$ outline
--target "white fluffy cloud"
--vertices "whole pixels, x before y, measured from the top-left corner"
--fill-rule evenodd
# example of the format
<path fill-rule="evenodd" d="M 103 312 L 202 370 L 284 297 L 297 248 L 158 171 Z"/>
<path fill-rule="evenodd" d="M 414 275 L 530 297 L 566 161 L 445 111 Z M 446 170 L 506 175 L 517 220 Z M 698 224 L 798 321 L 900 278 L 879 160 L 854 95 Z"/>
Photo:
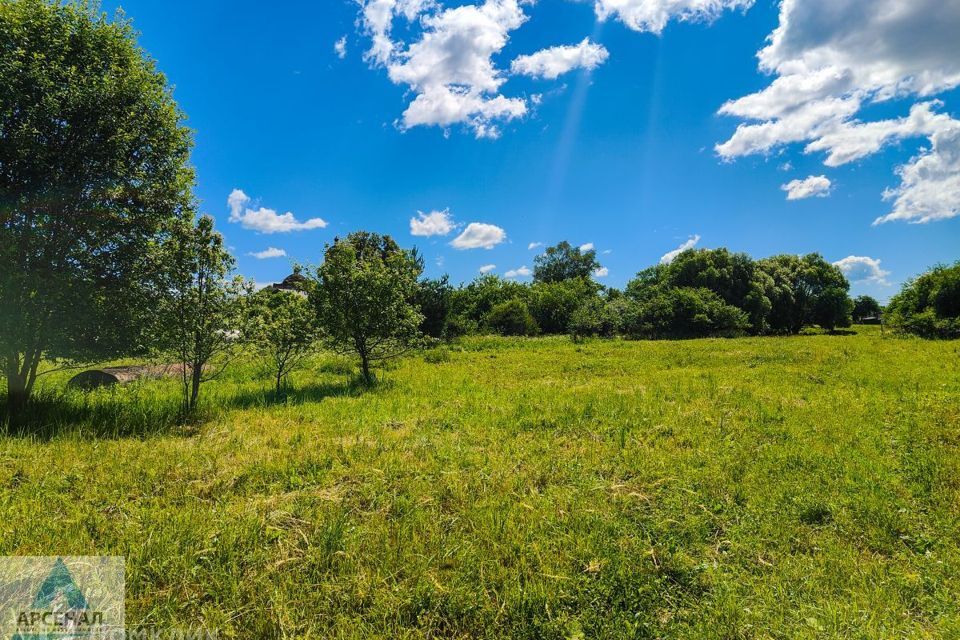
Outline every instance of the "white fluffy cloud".
<path fill-rule="evenodd" d="M 338 58 L 343 59 L 347 56 L 347 37 L 343 36 L 335 42 L 334 47 L 334 51 Z"/>
<path fill-rule="evenodd" d="M 915 223 L 923 223 L 950 218 L 960 215 L 960 123 L 955 122 L 953 126 L 931 136 L 932 148 L 898 169 L 902 185 L 884 192 L 884 200 L 894 200 L 893 212 L 877 219 L 874 224 L 900 220 Z"/>
<path fill-rule="evenodd" d="M 292 213 L 279 214 L 274 210 L 261 207 L 257 209 L 250 208 L 251 198 L 239 189 L 234 189 L 228 197 L 227 203 L 230 211 L 229 221 L 233 223 L 240 223 L 243 228 L 265 234 L 282 233 L 323 228 L 327 227 L 327 222 L 320 218 L 313 218 L 302 222 L 298 221 Z"/>
<path fill-rule="evenodd" d="M 528 250 L 533 250 L 541 247 L 545 244 L 541 242 L 530 242 L 528 246 Z"/>
<path fill-rule="evenodd" d="M 475 249 L 481 248 L 486 249 L 491 249 L 506 240 L 507 235 L 505 231 L 496 225 L 475 222 L 469 224 L 460 235 L 455 238 L 450 244 L 455 248 L 460 250 Z"/>
<path fill-rule="evenodd" d="M 869 283 L 883 285 L 887 285 L 891 284 L 885 279 L 890 273 L 881 268 L 879 259 L 863 256 L 852 256 L 852 255 L 832 263 L 836 266 L 853 282 L 860 283 Z"/>
<path fill-rule="evenodd" d="M 433 211 L 429 213 L 418 212 L 418 216 L 410 219 L 410 235 L 423 237 L 440 236 L 445 236 L 452 232 L 457 226 L 454 221 L 448 209 L 440 211 Z"/>
<path fill-rule="evenodd" d="M 400 119 L 399 125 L 405 129 L 421 125 L 449 126 L 460 123 L 469 126 L 477 137 L 498 137 L 499 123 L 524 116 L 527 112 L 526 99 L 509 98 L 498 93 L 506 78 L 491 59 L 507 45 L 510 32 L 520 27 L 527 19 L 518 0 L 486 0 L 481 3 L 446 8 L 431 0 L 365 0 L 362 10 L 362 22 L 371 39 L 367 59 L 386 68 L 392 82 L 408 86 L 415 95 Z M 420 27 L 419 38 L 409 44 L 393 40 L 392 31 L 394 19 L 401 16 Z"/>
<path fill-rule="evenodd" d="M 521 55 L 511 63 L 511 70 L 514 74 L 530 76 L 536 78 L 555 79 L 561 75 L 576 69 L 592 70 L 605 62 L 609 56 L 608 51 L 601 45 L 592 42 L 586 37 L 581 43 L 571 46 L 554 46 L 529 55 Z"/>
<path fill-rule="evenodd" d="M 284 257 L 287 255 L 285 250 L 272 247 L 270 247 L 262 251 L 256 252 L 251 252 L 246 254 L 260 260 Z"/>
<path fill-rule="evenodd" d="M 603 278 L 609 276 L 609 269 L 605 267 L 598 267 L 593 273 L 594 278 Z"/>
<path fill-rule="evenodd" d="M 677 19 L 685 21 L 709 21 L 718 17 L 723 11 L 731 9 L 748 9 L 755 0 L 595 0 L 595 10 L 599 19 L 604 20 L 614 17 L 633 30 L 660 34 L 671 19 Z"/>
<path fill-rule="evenodd" d="M 894 201 L 894 211 L 877 219 L 877 223 L 898 220 L 924 222 L 958 216 L 955 194 L 956 178 L 955 132 L 960 122 L 935 110 L 943 105 L 934 99 L 915 103 L 905 117 L 864 122 L 856 118 L 863 108 L 874 103 L 911 96 L 928 98 L 960 85 L 960 3 L 935 0 L 785 0 L 781 3 L 779 25 L 771 35 L 767 46 L 758 53 L 761 70 L 775 77 L 764 90 L 724 104 L 720 112 L 745 120 L 730 139 L 716 146 L 717 152 L 727 160 L 752 153 L 766 153 L 782 145 L 805 143 L 805 153 L 824 153 L 827 166 L 838 166 L 874 154 L 886 145 L 905 138 L 928 137 L 932 148 L 898 170 L 902 186 L 886 191 L 886 198 Z"/>
<path fill-rule="evenodd" d="M 813 197 L 825 197 L 829 196 L 832 185 L 831 181 L 825 176 L 810 176 L 805 179 L 795 179 L 786 184 L 782 185 L 781 189 L 787 193 L 787 200 L 798 200 Z"/>
<path fill-rule="evenodd" d="M 504 274 L 506 278 L 528 277 L 532 275 L 532 270 L 526 266 L 523 266 L 516 269 L 510 270 Z"/>
<path fill-rule="evenodd" d="M 669 264 L 680 254 L 685 251 L 693 248 L 698 244 L 701 238 L 699 235 L 693 235 L 685 242 L 675 249 L 663 255 L 660 260 L 660 264 Z"/>
<path fill-rule="evenodd" d="M 478 271 L 482 274 L 488 274 L 496 269 L 496 264 L 488 264 L 480 267 Z"/>
<path fill-rule="evenodd" d="M 594 250 L 594 244 L 591 242 L 589 242 L 584 244 L 579 247 L 579 251 L 583 252 L 587 252 L 593 250 Z"/>

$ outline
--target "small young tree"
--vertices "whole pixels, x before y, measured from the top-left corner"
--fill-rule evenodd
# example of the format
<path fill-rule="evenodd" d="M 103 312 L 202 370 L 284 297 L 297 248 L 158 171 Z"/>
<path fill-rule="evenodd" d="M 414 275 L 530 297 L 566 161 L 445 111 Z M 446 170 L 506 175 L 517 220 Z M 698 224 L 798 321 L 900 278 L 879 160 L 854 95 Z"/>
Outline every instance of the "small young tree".
<path fill-rule="evenodd" d="M 360 357 L 363 380 L 369 385 L 373 382 L 372 365 L 401 355 L 421 344 L 420 325 L 423 318 L 415 302 L 422 266 L 409 251 L 402 250 L 391 237 L 367 232 L 356 232 L 327 246 L 324 262 L 316 271 L 316 284 L 311 295 L 324 340 L 331 349 L 341 353 L 352 353 Z"/>
<path fill-rule="evenodd" d="M 215 378 L 223 369 L 238 345 L 242 327 L 241 303 L 244 295 L 249 294 L 249 286 L 240 279 L 229 280 L 227 276 L 234 266 L 234 260 L 223 246 L 222 236 L 214 230 L 213 218 L 204 215 L 194 224 L 184 223 L 177 226 L 164 247 L 165 259 L 173 267 L 162 296 L 162 309 L 158 316 L 157 336 L 161 336 L 161 349 L 175 359 L 182 370 L 183 411 L 186 416 L 196 409 L 202 383 Z M 215 362 L 218 366 L 214 371 L 210 368 Z"/>
<path fill-rule="evenodd" d="M 305 292 L 267 288 L 260 291 L 249 298 L 249 335 L 253 346 L 269 365 L 277 394 L 281 392 L 286 379 L 315 349 L 319 335 L 314 307 L 309 301 Z"/>

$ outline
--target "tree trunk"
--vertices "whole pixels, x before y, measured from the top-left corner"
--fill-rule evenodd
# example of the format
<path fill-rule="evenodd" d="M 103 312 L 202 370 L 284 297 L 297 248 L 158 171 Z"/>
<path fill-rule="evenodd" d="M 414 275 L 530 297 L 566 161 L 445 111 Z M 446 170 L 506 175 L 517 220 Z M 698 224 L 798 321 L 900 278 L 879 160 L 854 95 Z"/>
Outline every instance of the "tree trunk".
<path fill-rule="evenodd" d="M 282 375 L 283 371 L 282 368 L 278 368 L 276 378 L 276 394 L 279 398 L 282 390 Z"/>
<path fill-rule="evenodd" d="M 373 381 L 369 363 L 369 358 L 367 354 L 363 353 L 361 355 L 361 359 L 362 375 L 365 382 L 368 385 L 372 384 Z"/>
<path fill-rule="evenodd" d="M 25 379 L 17 373 L 12 375 L 8 374 L 7 385 L 7 413 L 9 420 L 11 426 L 19 425 L 22 422 L 29 399 L 29 394 L 27 390 Z"/>
<path fill-rule="evenodd" d="M 196 409 L 202 379 L 203 365 L 195 362 L 192 367 L 191 388 L 191 392 L 188 408 L 191 413 Z"/>
<path fill-rule="evenodd" d="M 24 353 L 22 363 L 19 353 L 13 353 L 8 355 L 5 374 L 7 379 L 7 416 L 11 426 L 22 424 L 36 378 L 40 360 L 43 354 L 39 351 L 35 350 L 32 353 Z"/>

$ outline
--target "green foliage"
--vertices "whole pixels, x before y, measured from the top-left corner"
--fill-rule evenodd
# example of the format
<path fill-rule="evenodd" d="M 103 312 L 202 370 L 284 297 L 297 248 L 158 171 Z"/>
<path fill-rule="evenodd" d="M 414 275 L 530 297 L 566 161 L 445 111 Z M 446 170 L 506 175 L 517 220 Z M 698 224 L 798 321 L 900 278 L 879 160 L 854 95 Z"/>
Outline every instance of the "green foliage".
<path fill-rule="evenodd" d="M 573 313 L 568 324 L 568 330 L 573 340 L 578 340 L 588 337 L 611 337 L 615 335 L 621 330 L 622 320 L 630 303 L 622 299 L 606 301 L 598 297 L 586 300 Z"/>
<path fill-rule="evenodd" d="M 871 296 L 861 295 L 853 300 L 852 318 L 857 322 L 862 322 L 868 318 L 880 318 L 883 311 L 882 307 L 878 301 Z"/>
<path fill-rule="evenodd" d="M 600 266 L 596 258 L 596 250 L 583 251 L 579 248 L 574 247 L 566 240 L 557 245 L 547 248 L 545 252 L 535 258 L 534 267 L 534 282 L 551 283 L 556 283 L 574 279 L 589 279 Z"/>
<path fill-rule="evenodd" d="M 753 335 L 767 332 L 767 318 L 772 305 L 767 295 L 769 281 L 751 258 L 744 253 L 732 253 L 725 249 L 710 250 L 691 250 L 683 252 L 660 271 L 659 286 L 676 287 L 703 288 L 711 291 L 722 299 L 724 303 L 742 310 L 748 317 L 749 324 L 747 328 Z"/>
<path fill-rule="evenodd" d="M 305 359 L 316 350 L 319 333 L 315 309 L 308 299 L 306 293 L 267 288 L 251 296 L 248 301 L 247 312 L 250 319 L 247 340 L 267 363 L 278 394 L 290 373 L 302 364 Z"/>
<path fill-rule="evenodd" d="M 162 233 L 175 219 L 192 217 L 193 172 L 187 163 L 192 140 L 165 79 L 136 44 L 134 31 L 120 15 L 113 22 L 96 12 L 94 3 L 64 3 L 39 0 L 0 1 L 0 247 L 0 364 L 7 381 L 11 408 L 24 405 L 37 379 L 41 359 L 93 360 L 142 349 L 143 327 L 151 311 L 150 290 L 157 280 L 154 251 Z"/>
<path fill-rule="evenodd" d="M 464 327 L 479 327 L 494 306 L 515 298 L 526 300 L 529 292 L 528 287 L 515 281 L 507 280 L 491 274 L 482 276 L 454 291 L 452 298 L 452 312 L 458 325 Z"/>
<path fill-rule="evenodd" d="M 960 337 L 960 261 L 951 266 L 939 265 L 915 279 L 906 283 L 900 293 L 892 298 L 888 307 L 889 322 L 899 331 L 916 335 L 926 338 L 936 338 L 951 339 Z"/>
<path fill-rule="evenodd" d="M 399 356 L 421 344 L 420 326 L 424 318 L 415 302 L 422 265 L 410 252 L 402 250 L 391 237 L 365 232 L 356 232 L 327 246 L 324 262 L 316 271 L 316 284 L 311 294 L 325 342 L 332 349 L 341 353 L 352 353 L 360 357 L 362 378 L 369 384 L 373 381 L 371 365 Z"/>
<path fill-rule="evenodd" d="M 810 254 L 805 256 L 779 255 L 758 261 L 760 269 L 772 280 L 769 296 L 773 304 L 769 316 L 770 331 L 780 334 L 797 333 L 806 325 L 818 325 L 827 329 L 851 325 L 852 303 L 848 300 L 849 283 L 839 268 L 829 263 L 818 254 Z"/>
<path fill-rule="evenodd" d="M 162 261 L 169 266 L 153 318 L 152 331 L 155 338 L 154 346 L 166 357 L 183 364 L 181 376 L 184 412 L 188 414 L 195 411 L 202 383 L 218 375 L 231 355 L 236 355 L 239 339 L 244 331 L 243 298 L 249 294 L 249 286 L 240 279 L 229 280 L 228 276 L 235 262 L 223 245 L 223 238 L 214 228 L 214 220 L 208 216 L 203 216 L 192 224 L 184 221 L 176 226 L 162 248 Z"/>
<path fill-rule="evenodd" d="M 572 316 L 576 309 L 591 299 L 599 299 L 598 292 L 601 287 L 588 278 L 578 277 L 555 282 L 534 282 L 529 289 L 528 303 L 530 311 L 541 331 L 547 334 L 563 334 L 568 330 Z"/>
<path fill-rule="evenodd" d="M 651 295 L 646 296 L 643 300 L 630 303 L 624 310 L 623 330 L 626 335 L 633 338 L 656 338 L 731 337 L 744 334 L 751 326 L 749 318 L 744 311 L 724 302 L 720 296 L 706 288 L 679 287 L 658 289 Z"/>
<path fill-rule="evenodd" d="M 527 305 L 523 300 L 515 298 L 494 306 L 485 318 L 484 325 L 491 330 L 501 335 L 508 336 L 529 336 L 537 334 L 539 330 L 535 319 L 531 314 Z"/>
<path fill-rule="evenodd" d="M 446 338 L 452 305 L 453 288 L 449 283 L 449 279 L 446 275 L 438 279 L 424 279 L 419 282 L 415 298 L 416 303 L 423 317 L 419 330 L 425 335 L 435 339 Z"/>

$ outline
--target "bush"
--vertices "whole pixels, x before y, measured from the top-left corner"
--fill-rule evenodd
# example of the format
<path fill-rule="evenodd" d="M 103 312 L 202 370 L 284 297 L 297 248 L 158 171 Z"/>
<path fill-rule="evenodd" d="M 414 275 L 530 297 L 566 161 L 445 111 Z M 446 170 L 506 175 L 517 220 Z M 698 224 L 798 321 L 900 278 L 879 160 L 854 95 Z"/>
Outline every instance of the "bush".
<path fill-rule="evenodd" d="M 904 285 L 903 290 L 892 299 L 888 307 L 889 322 L 898 331 L 933 339 L 951 339 L 960 338 L 960 261 L 951 266 L 938 266 Z"/>
<path fill-rule="evenodd" d="M 661 290 L 642 302 L 634 302 L 626 306 L 623 321 L 623 332 L 630 338 L 685 338 L 708 337 L 732 337 L 746 333 L 752 325 L 746 312 L 724 302 L 720 296 L 705 288 L 680 287 Z"/>
<path fill-rule="evenodd" d="M 535 335 L 538 331 L 537 323 L 531 314 L 527 305 L 524 301 L 515 298 L 494 306 L 488 314 L 485 320 L 485 325 L 494 332 L 507 336 L 524 336 Z"/>
<path fill-rule="evenodd" d="M 576 278 L 557 282 L 537 282 L 532 285 L 529 296 L 529 308 L 541 332 L 548 334 L 561 334 L 567 332 L 574 312 L 589 300 L 600 300 L 597 294 L 599 285 L 588 279 Z"/>
<path fill-rule="evenodd" d="M 606 302 L 598 298 L 587 301 L 579 306 L 572 315 L 567 329 L 574 341 L 587 337 L 611 337 L 618 332 L 620 323 L 620 313 L 624 305 L 619 302 Z"/>

